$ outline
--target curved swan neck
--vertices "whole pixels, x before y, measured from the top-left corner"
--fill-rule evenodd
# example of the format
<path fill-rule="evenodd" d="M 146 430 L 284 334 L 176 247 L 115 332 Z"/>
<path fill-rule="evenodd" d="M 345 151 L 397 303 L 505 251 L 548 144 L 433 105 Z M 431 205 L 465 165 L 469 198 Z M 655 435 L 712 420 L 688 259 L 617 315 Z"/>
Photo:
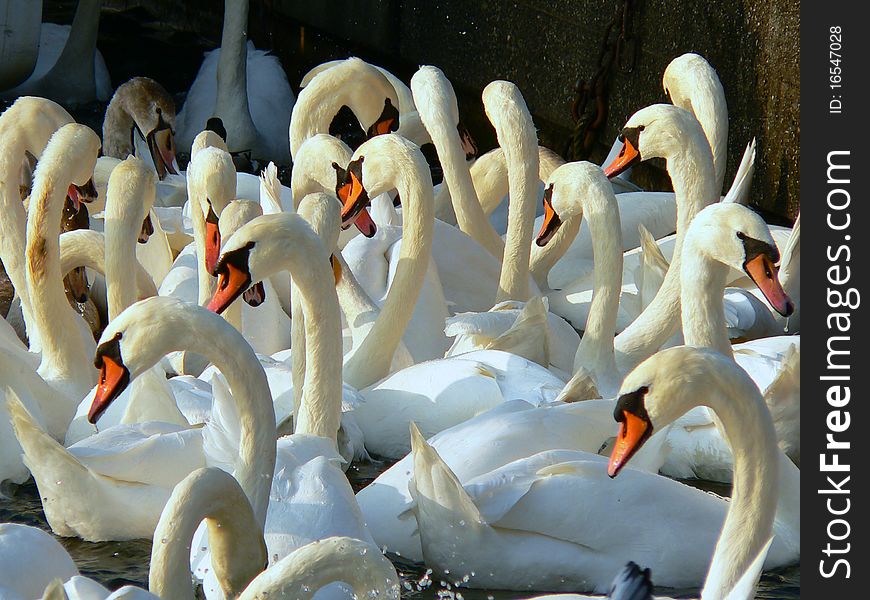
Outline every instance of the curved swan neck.
<path fill-rule="evenodd" d="M 332 537 L 310 543 L 294 551 L 254 579 L 238 600 L 253 600 L 257 598 L 293 598 L 299 600 L 310 600 L 323 586 L 339 581 L 351 584 L 355 598 L 399 598 L 398 578 L 393 567 L 377 548 L 359 540 L 345 537 Z"/>
<path fill-rule="evenodd" d="M 376 68 L 357 58 L 350 58 L 319 74 L 306 85 L 299 94 L 292 110 L 289 134 L 291 157 L 295 160 L 296 154 L 303 142 L 317 133 L 327 133 L 333 118 L 343 105 L 349 106 L 365 130 L 376 121 L 384 107 L 384 98 L 390 98 L 394 107 L 399 106 L 395 90 L 386 77 Z"/>
<path fill-rule="evenodd" d="M 393 357 L 412 315 L 423 284 L 431 254 L 434 224 L 434 195 L 429 176 L 428 166 L 418 149 L 411 152 L 393 153 L 390 159 L 394 167 L 395 185 L 403 201 L 402 245 L 399 256 L 399 264 L 378 318 L 358 351 L 350 358 L 345 366 L 345 380 L 358 389 L 371 385 L 388 374 Z"/>
<path fill-rule="evenodd" d="M 154 534 L 149 576 L 149 590 L 160 597 L 193 600 L 195 593 L 189 568 L 190 547 L 200 521 L 206 520 L 213 568 L 223 591 L 228 598 L 236 597 L 263 568 L 267 560 L 261 525 L 255 519 L 251 507 L 243 491 L 231 476 L 216 468 L 204 468 L 193 472 L 176 486 L 161 516 Z"/>
<path fill-rule="evenodd" d="M 149 324 L 153 330 L 148 338 L 138 345 L 138 351 L 149 353 L 153 360 L 146 367 L 154 366 L 162 356 L 173 351 L 189 351 L 201 354 L 214 364 L 227 380 L 238 410 L 241 442 L 234 474 L 249 500 L 261 528 L 265 521 L 276 457 L 276 425 L 271 393 L 265 373 L 253 350 L 241 334 L 220 317 L 198 306 L 163 297 L 155 297 L 127 309 L 132 311 L 140 307 L 154 308 L 154 314 L 147 315 Z M 126 311 L 116 321 L 124 318 Z"/>
<path fill-rule="evenodd" d="M 86 229 L 81 229 L 62 233 L 60 237 L 60 250 L 61 272 L 64 276 L 76 267 L 85 267 L 93 270 L 105 276 L 105 242 L 104 233 Z M 133 266 L 135 271 L 136 293 L 136 300 L 143 298 L 157 295 L 157 290 L 151 277 L 138 261 Z"/>
<path fill-rule="evenodd" d="M 133 137 L 134 120 L 124 105 L 124 99 L 116 94 L 112 99 L 107 107 L 103 127 L 104 155 L 116 158 L 123 159 L 134 152 Z M 143 131 L 143 135 L 149 133 Z"/>
<path fill-rule="evenodd" d="M 68 188 L 81 161 L 95 161 L 98 141 L 93 133 L 87 130 L 94 139 L 93 157 L 87 156 L 88 148 L 82 141 L 83 126 L 68 125 L 69 129 L 56 133 L 47 147 L 37 168 L 28 212 L 26 249 L 27 281 L 32 313 L 42 345 L 42 358 L 38 372 L 51 384 L 68 396 L 77 400 L 84 396 L 94 383 L 96 374 L 89 360 L 92 348 L 86 348 L 79 329 L 78 316 L 68 303 L 62 281 L 59 242 L 61 216 Z"/>
<path fill-rule="evenodd" d="M 622 372 L 626 372 L 659 349 L 678 329 L 680 314 L 680 283 L 683 240 L 689 225 L 699 211 L 718 200 L 718 191 L 714 188 L 712 154 L 708 143 L 698 135 L 688 135 L 682 142 L 680 149 L 671 156 L 666 157 L 667 169 L 672 181 L 677 208 L 677 232 L 673 259 L 657 294 L 646 308 L 615 340 L 618 364 Z"/>
<path fill-rule="evenodd" d="M 763 400 L 751 379 L 738 387 L 719 383 L 720 393 L 709 394 L 706 403 L 720 420 L 723 434 L 731 447 L 734 458 L 734 473 L 731 500 L 702 594 L 702 598 L 713 600 L 725 597 L 756 557 L 771 536 L 779 491 L 779 461 L 773 424 Z"/>
<path fill-rule="evenodd" d="M 21 97 L 0 116 L 0 215 L 0 258 L 20 300 L 28 337 L 33 351 L 41 351 L 41 344 L 32 314 L 26 276 L 25 256 L 22 250 L 26 244 L 26 226 L 27 214 L 21 199 L 19 186 L 21 165 L 27 151 L 37 158 L 41 156 L 49 139 L 56 129 L 73 121 L 69 114 L 57 104 L 45 98 Z"/>
<path fill-rule="evenodd" d="M 484 89 L 483 98 L 486 113 L 495 128 L 500 146 L 504 149 L 507 166 L 510 195 L 507 234 L 496 302 L 507 300 L 525 301 L 530 297 L 529 280 L 529 268 L 537 198 L 539 162 L 536 131 L 524 99 L 516 86 L 510 82 L 496 81 L 491 83 Z"/>
<path fill-rule="evenodd" d="M 442 72 L 434 67 L 422 67 L 412 78 L 411 85 L 420 118 L 435 146 L 443 168 L 444 182 L 447 186 L 459 229 L 479 243 L 496 258 L 501 260 L 506 246 L 489 222 L 478 199 L 469 169 L 467 165 L 457 125 L 458 108 L 454 90 Z"/>
<path fill-rule="evenodd" d="M 581 366 L 601 377 L 608 377 L 616 372 L 614 349 L 614 337 L 618 313 L 623 258 L 620 219 L 615 197 L 607 182 L 608 189 L 597 190 L 591 189 L 580 199 L 583 206 L 582 214 L 587 220 L 593 246 L 594 266 L 594 289 L 585 330 L 575 356 L 574 365 L 575 371 Z"/>
<path fill-rule="evenodd" d="M 684 340 L 686 345 L 698 347 L 709 347 L 729 357 L 734 357 L 728 335 L 722 298 L 728 272 L 727 266 L 708 257 L 699 246 L 705 241 L 689 239 L 684 246 L 681 268 L 681 311 Z"/>
<path fill-rule="evenodd" d="M 231 151 L 250 150 L 257 140 L 257 130 L 251 117 L 247 92 L 247 37 L 246 33 L 249 5 L 248 0 L 225 0 L 224 20 L 220 53 L 217 71 L 217 89 L 214 113 L 222 119 L 227 131 L 227 145 Z"/>
<path fill-rule="evenodd" d="M 140 159 L 130 158 L 117 166 L 110 177 L 106 199 L 104 232 L 106 247 L 106 277 L 107 299 L 109 320 L 113 319 L 125 309 L 136 302 L 136 269 L 132 267 L 138 263 L 135 246 L 145 217 L 153 204 L 156 191 L 156 178 L 152 171 Z"/>

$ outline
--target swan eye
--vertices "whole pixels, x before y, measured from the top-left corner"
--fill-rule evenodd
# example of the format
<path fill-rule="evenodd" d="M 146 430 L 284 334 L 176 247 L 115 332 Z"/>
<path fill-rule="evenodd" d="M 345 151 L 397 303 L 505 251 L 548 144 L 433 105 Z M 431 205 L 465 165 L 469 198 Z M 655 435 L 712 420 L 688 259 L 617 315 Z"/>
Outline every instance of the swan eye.
<path fill-rule="evenodd" d="M 743 232 L 739 231 L 736 234 L 738 239 L 743 240 L 747 239 L 746 238 L 746 236 Z"/>
<path fill-rule="evenodd" d="M 251 241 L 247 243 L 244 248 L 247 250 L 253 249 L 255 246 L 256 245 L 254 241 Z"/>

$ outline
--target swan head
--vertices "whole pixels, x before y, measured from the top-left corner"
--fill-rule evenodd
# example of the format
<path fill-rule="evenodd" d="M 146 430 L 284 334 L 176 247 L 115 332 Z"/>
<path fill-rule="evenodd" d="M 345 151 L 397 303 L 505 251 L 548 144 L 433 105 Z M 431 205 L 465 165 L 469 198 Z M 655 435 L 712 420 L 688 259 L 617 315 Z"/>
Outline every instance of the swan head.
<path fill-rule="evenodd" d="M 141 223 L 137 238 L 139 243 L 147 242 L 154 229 L 150 216 L 150 210 L 154 203 L 156 192 L 156 174 L 145 162 L 135 156 L 131 155 L 117 165 L 109 177 L 107 191 L 107 198 L 112 198 L 107 212 L 111 213 L 118 209 L 118 216 L 123 217 L 124 210 L 132 210 L 137 211 L 134 223 Z"/>
<path fill-rule="evenodd" d="M 210 129 L 206 129 L 201 132 L 195 137 L 191 147 L 191 160 L 202 150 L 209 147 L 216 147 L 228 153 L 228 149 L 225 140 L 218 132 Z"/>
<path fill-rule="evenodd" d="M 74 122 L 72 116 L 62 107 L 54 101 L 39 97 L 25 96 L 17 99 L 13 105 L 3 113 L 3 121 L 10 120 L 19 125 L 19 129 L 23 144 L 22 149 L 36 157 L 40 157 L 53 133 L 65 125 Z"/>
<path fill-rule="evenodd" d="M 370 199 L 395 188 L 398 180 L 406 176 L 407 172 L 417 172 L 421 160 L 424 165 L 425 160 L 416 145 L 403 137 L 393 134 L 377 136 L 363 143 L 355 152 L 347 167 L 344 180 L 337 190 L 342 204 L 342 229 L 348 228 L 366 207 L 370 206 Z"/>
<path fill-rule="evenodd" d="M 606 195 L 613 196 L 612 186 L 599 166 L 583 161 L 565 163 L 557 168 L 548 179 L 543 196 L 544 220 L 536 239 L 536 245 L 544 247 L 556 233 L 564 220 L 583 214 L 582 200 L 589 194 Z"/>
<path fill-rule="evenodd" d="M 767 225 L 760 216 L 745 206 L 735 203 L 719 203 L 707 207 L 699 212 L 689 227 L 683 252 L 696 253 L 725 264 L 739 271 L 744 271 L 753 281 L 774 309 L 783 316 L 790 316 L 794 311 L 794 304 L 783 289 L 778 277 L 780 255 Z"/>
<path fill-rule="evenodd" d="M 713 349 L 680 346 L 661 351 L 644 361 L 625 377 L 614 410 L 614 418 L 618 424 L 618 431 L 608 467 L 609 477 L 615 477 L 652 435 L 656 431 L 664 428 L 695 407 L 709 404 L 710 398 L 722 386 L 738 386 L 744 394 L 759 393 L 754 383 L 736 363 Z"/>
<path fill-rule="evenodd" d="M 664 91 L 669 97 L 674 105 L 687 107 L 692 105 L 692 95 L 701 81 L 706 80 L 718 80 L 714 69 L 702 56 L 690 52 L 675 58 L 669 63 L 664 72 L 662 82 Z"/>
<path fill-rule="evenodd" d="M 288 262 L 297 261 L 304 265 L 312 264 L 319 252 L 323 254 L 325 263 L 326 252 L 321 241 L 302 217 L 290 212 L 259 216 L 243 226 L 224 243 L 223 252 L 212 273 L 219 278 L 214 295 L 206 308 L 219 314 L 232 304 L 238 297 L 247 292 L 254 282 L 260 282 L 277 272 L 288 269 Z"/>
<path fill-rule="evenodd" d="M 205 265 L 208 272 L 213 272 L 220 254 L 221 240 L 219 225 L 219 217 L 226 206 L 236 198 L 236 171 L 230 154 L 221 148 L 207 147 L 198 152 L 191 162 L 188 171 L 188 183 L 191 200 L 198 203 L 201 213 L 205 218 L 206 240 Z"/>
<path fill-rule="evenodd" d="M 97 191 L 93 181 L 93 175 L 101 143 L 99 138 L 89 127 L 76 123 L 70 123 L 63 126 L 52 135 L 34 174 L 34 182 L 44 179 L 64 179 L 70 182 L 67 191 L 67 199 L 72 202 L 75 212 L 79 211 L 82 203 L 88 203 L 97 197 Z M 40 178 L 40 171 L 50 171 L 54 169 L 61 169 L 64 174 L 60 177 Z M 35 183 L 33 194 L 37 194 L 37 184 Z"/>
<path fill-rule="evenodd" d="M 623 143 L 622 149 L 613 162 L 604 169 L 605 174 L 611 178 L 620 174 L 635 164 L 653 158 L 661 158 L 668 160 L 685 152 L 685 147 L 689 145 L 700 152 L 706 151 L 712 164 L 712 153 L 700 124 L 693 114 L 684 109 L 669 104 L 656 104 L 644 108 L 635 113 L 627 122 L 621 132 L 619 138 Z"/>
<path fill-rule="evenodd" d="M 95 423 L 115 399 L 124 391 L 131 381 L 159 362 L 165 353 L 166 348 L 186 348 L 189 344 L 185 343 L 191 328 L 191 312 L 208 313 L 198 306 L 171 297 L 155 296 L 131 305 L 109 323 L 98 343 L 95 355 L 94 364 L 100 371 L 97 389 L 88 414 L 88 422 Z M 154 343 L 159 336 L 161 343 Z"/>

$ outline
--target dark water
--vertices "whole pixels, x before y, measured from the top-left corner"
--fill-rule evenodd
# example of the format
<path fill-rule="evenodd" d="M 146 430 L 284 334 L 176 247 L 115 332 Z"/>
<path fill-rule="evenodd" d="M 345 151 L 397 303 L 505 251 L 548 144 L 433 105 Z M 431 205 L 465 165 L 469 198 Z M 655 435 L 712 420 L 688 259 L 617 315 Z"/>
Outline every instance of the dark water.
<path fill-rule="evenodd" d="M 149 540 L 91 543 L 75 538 L 57 538 L 74 559 L 81 573 L 96 580 L 113 590 L 129 583 L 145 587 L 147 583 L 151 545 Z M 393 555 L 389 555 L 402 579 L 402 598 L 425 600 L 441 600 L 449 598 L 472 600 L 509 600 L 529 597 L 529 593 L 475 590 L 454 587 L 421 565 L 410 563 Z M 36 526 L 49 531 L 41 506 L 36 485 L 31 481 L 22 486 L 6 486 L 0 499 L 0 522 L 16 522 Z M 783 600 L 800 598 L 800 569 L 796 566 L 763 575 L 756 598 Z M 389 463 L 354 464 L 347 473 L 355 491 L 363 488 L 388 467 Z M 675 590 L 661 588 L 656 592 L 678 598 L 698 598 L 698 590 Z M 707 482 L 686 482 L 721 495 L 728 495 L 728 487 Z"/>

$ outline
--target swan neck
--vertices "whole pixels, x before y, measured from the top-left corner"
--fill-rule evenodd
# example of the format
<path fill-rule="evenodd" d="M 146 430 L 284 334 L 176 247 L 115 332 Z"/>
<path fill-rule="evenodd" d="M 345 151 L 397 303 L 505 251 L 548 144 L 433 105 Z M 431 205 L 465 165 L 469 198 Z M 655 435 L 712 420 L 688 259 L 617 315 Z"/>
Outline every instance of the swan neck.
<path fill-rule="evenodd" d="M 160 597 L 193 600 L 195 594 L 189 568 L 190 547 L 200 522 L 206 520 L 212 566 L 223 591 L 227 597 L 236 597 L 262 569 L 266 561 L 266 551 L 261 526 L 255 519 L 250 505 L 244 493 L 232 477 L 215 468 L 195 471 L 178 484 L 163 511 L 154 534 L 149 579 L 149 590 Z"/>
<path fill-rule="evenodd" d="M 594 266 L 594 289 L 584 334 L 575 356 L 575 372 L 580 365 L 600 376 L 616 373 L 614 353 L 614 336 L 616 328 L 622 279 L 623 259 L 620 219 L 616 199 L 608 189 L 604 195 L 592 189 L 583 200 L 583 214 L 587 221 L 593 246 Z"/>
<path fill-rule="evenodd" d="M 227 130 L 227 145 L 231 151 L 251 150 L 251 145 L 256 142 L 256 130 L 251 117 L 247 89 L 247 37 L 246 33 L 249 4 L 248 0 L 225 0 L 224 23 L 217 72 L 217 88 L 215 106 L 215 114 L 221 117 Z"/>
<path fill-rule="evenodd" d="M 62 387 L 61 391 L 77 401 L 89 390 L 95 379 L 95 373 L 89 359 L 93 348 L 86 348 L 79 327 L 79 317 L 68 303 L 62 281 L 59 241 L 61 216 L 76 157 L 55 155 L 44 159 L 34 184 L 29 206 L 25 254 L 27 267 L 26 277 L 34 323 L 42 345 L 42 356 L 38 372 L 50 383 Z"/>
<path fill-rule="evenodd" d="M 107 107 L 103 125 L 104 155 L 124 160 L 123 159 L 134 152 L 132 140 L 134 121 L 132 117 L 123 105 L 122 99 L 115 96 Z"/>
<path fill-rule="evenodd" d="M 450 196 L 459 229 L 479 243 L 496 258 L 501 260 L 506 245 L 489 222 L 479 201 L 465 157 L 459 132 L 449 115 L 448 102 L 456 103 L 455 95 L 449 84 L 445 84 L 435 93 L 429 92 L 418 108 L 420 117 L 435 146 L 443 168 L 444 181 Z"/>
<path fill-rule="evenodd" d="M 27 216 L 21 198 L 19 186 L 21 163 L 25 153 L 24 142 L 12 123 L 4 122 L 0 134 L 0 148 L 4 148 L 0 155 L 0 209 L 0 259 L 20 300 L 27 332 L 33 346 L 36 337 L 26 278 L 25 255 L 20 251 L 26 245 L 26 226 Z"/>
<path fill-rule="evenodd" d="M 508 168 L 509 200 L 508 227 L 496 302 L 508 300 L 527 301 L 530 295 L 529 282 L 529 268 L 537 199 L 539 162 L 535 131 L 526 107 L 512 106 L 510 111 L 519 113 L 516 119 L 506 117 L 502 126 L 497 128 L 500 145 L 504 148 Z"/>
<path fill-rule="evenodd" d="M 173 350 L 187 350 L 204 355 L 226 378 L 238 411 L 240 430 L 240 447 L 234 474 L 249 500 L 260 527 L 264 526 L 275 461 L 275 441 L 277 437 L 274 410 L 271 393 L 265 373 L 252 348 L 238 331 L 221 319 L 215 319 L 211 313 L 205 314 L 200 310 L 184 312 L 182 319 L 166 324 L 175 330 L 172 336 L 181 341 L 172 347 L 165 348 L 161 356 Z"/>
<path fill-rule="evenodd" d="M 144 200 L 140 194 L 133 197 L 125 195 L 120 197 L 108 197 L 105 212 L 105 221 L 104 232 L 106 248 L 105 259 L 105 269 L 108 311 L 109 320 L 113 319 L 137 300 L 136 270 L 134 266 L 138 263 L 135 250 L 141 222 L 138 218 L 136 207 L 141 207 Z"/>
<path fill-rule="evenodd" d="M 682 325 L 685 344 L 689 346 L 712 348 L 729 357 L 734 357 L 727 331 L 724 309 L 723 296 L 728 270 L 727 266 L 706 256 L 694 241 L 690 241 L 684 248 L 681 269 L 681 307 Z"/>
<path fill-rule="evenodd" d="M 680 315 L 680 284 L 683 241 L 690 223 L 702 209 L 718 200 L 718 193 L 714 187 L 712 155 L 707 141 L 690 138 L 676 155 L 667 158 L 667 169 L 673 185 L 677 210 L 677 230 L 673 258 L 658 293 L 640 315 L 616 338 L 615 345 L 620 372 L 626 373 L 657 351 L 678 330 Z"/>
<path fill-rule="evenodd" d="M 734 458 L 734 473 L 731 500 L 702 594 L 702 598 L 724 598 L 749 567 L 771 536 L 779 491 L 779 453 L 772 421 L 763 400 L 752 382 L 739 387 L 726 387 L 727 393 L 711 394 L 708 403 L 720 421 L 722 434 L 731 447 Z"/>
<path fill-rule="evenodd" d="M 205 194 L 195 182 L 196 178 L 188 176 L 188 196 L 189 208 L 193 229 L 193 234 L 196 253 L 198 288 L 198 304 L 205 307 L 216 289 L 216 280 L 207 270 L 205 265 L 206 249 L 206 225 L 205 216 L 202 211 L 200 200 Z"/>
<path fill-rule="evenodd" d="M 345 380 L 354 387 L 361 389 L 385 377 L 389 372 L 393 357 L 411 318 L 423 285 L 432 250 L 434 219 L 434 193 L 428 175 L 428 167 L 420 154 L 410 155 L 410 162 L 397 170 L 396 186 L 403 201 L 402 243 L 396 273 L 378 317 L 364 341 L 345 366 Z"/>
<path fill-rule="evenodd" d="M 80 0 L 75 13 L 69 36 L 59 58 L 45 78 L 49 78 L 53 75 L 63 76 L 64 80 L 75 82 L 75 87 L 94 90 L 96 78 L 95 74 L 94 61 L 101 5 L 101 0 Z"/>

